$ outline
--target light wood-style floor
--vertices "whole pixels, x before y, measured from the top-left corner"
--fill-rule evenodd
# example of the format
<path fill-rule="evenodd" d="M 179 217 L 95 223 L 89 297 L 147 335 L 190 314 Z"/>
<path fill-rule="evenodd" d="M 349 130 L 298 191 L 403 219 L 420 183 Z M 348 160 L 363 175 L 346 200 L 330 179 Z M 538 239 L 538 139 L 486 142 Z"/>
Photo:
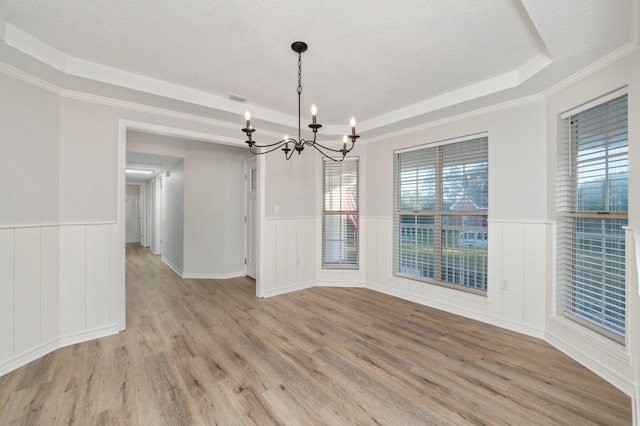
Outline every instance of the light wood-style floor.
<path fill-rule="evenodd" d="M 130 244 L 127 248 L 127 330 L 118 335 L 63 348 L 0 378 L 0 424 L 173 425 L 317 425 L 503 424 L 518 425 L 631 425 L 631 399 L 544 342 L 364 289 L 318 288 L 266 299 L 255 298 L 255 283 L 250 279 L 214 280 L 182 280 L 147 250 Z"/>

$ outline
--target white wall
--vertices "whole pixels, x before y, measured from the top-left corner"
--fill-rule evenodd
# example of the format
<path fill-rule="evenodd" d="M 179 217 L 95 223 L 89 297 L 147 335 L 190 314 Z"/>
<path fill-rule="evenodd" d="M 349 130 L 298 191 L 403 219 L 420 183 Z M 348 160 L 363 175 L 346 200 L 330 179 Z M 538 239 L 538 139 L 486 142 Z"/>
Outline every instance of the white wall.
<path fill-rule="evenodd" d="M 184 270 L 184 222 L 185 218 L 184 213 L 184 160 L 180 160 L 170 168 L 163 178 L 163 201 L 162 260 L 166 263 L 180 275 L 182 275 Z"/>
<path fill-rule="evenodd" d="M 243 275 L 244 262 L 244 160 L 247 155 L 246 148 L 232 147 L 197 141 L 189 141 L 186 146 L 185 167 L 185 243 L 184 247 L 185 269 L 185 277 L 196 278 L 226 278 Z"/>
<path fill-rule="evenodd" d="M 267 217 L 312 217 L 317 216 L 319 207 L 319 199 L 317 191 L 317 181 L 318 175 L 321 171 L 321 155 L 311 148 L 306 148 L 302 154 L 294 153 L 290 161 L 285 161 L 283 153 L 273 153 L 266 156 L 264 168 L 266 172 L 265 181 L 265 212 Z"/>
<path fill-rule="evenodd" d="M 101 119 L 105 114 L 112 113 L 111 108 L 104 105 L 98 105 L 62 98 L 61 102 L 60 135 L 60 222 L 67 224 L 116 222 L 117 213 L 117 179 L 118 159 L 117 144 L 118 134 L 117 121 Z"/>
<path fill-rule="evenodd" d="M 58 223 L 59 211 L 59 191 L 58 186 L 59 164 L 57 160 L 59 155 L 59 128 L 60 106 L 58 96 L 0 72 L 0 91 L 2 98 L 0 105 L 0 168 L 2 175 L 0 179 L 0 226 L 16 226 Z M 27 178 L 31 175 L 37 178 Z"/>

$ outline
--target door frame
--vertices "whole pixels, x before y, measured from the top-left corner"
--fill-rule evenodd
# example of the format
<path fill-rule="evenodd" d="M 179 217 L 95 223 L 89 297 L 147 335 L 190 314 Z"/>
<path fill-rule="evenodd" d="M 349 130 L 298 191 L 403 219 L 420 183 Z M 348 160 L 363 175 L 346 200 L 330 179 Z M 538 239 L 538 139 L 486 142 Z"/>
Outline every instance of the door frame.
<path fill-rule="evenodd" d="M 125 207 L 126 185 L 126 160 L 127 130 L 136 130 L 209 142 L 237 146 L 246 146 L 245 141 L 242 139 L 178 128 L 118 118 L 118 171 L 117 176 L 118 186 L 116 199 L 117 215 L 116 229 L 114 237 L 116 243 L 114 249 L 113 273 L 119 284 L 114 286 L 112 298 L 116 307 L 117 315 L 114 319 L 120 332 L 126 328 L 126 253 L 125 249 L 126 233 L 126 214 Z M 258 178 L 257 208 L 258 212 L 257 231 L 258 239 L 256 286 L 256 295 L 261 298 L 260 261 L 260 254 L 265 252 L 260 249 L 263 242 L 260 236 L 261 223 L 263 219 L 264 205 L 264 179 L 263 174 L 264 160 L 263 156 L 258 156 L 257 162 Z"/>
<path fill-rule="evenodd" d="M 258 188 L 259 184 L 258 167 L 258 163 L 256 158 L 247 158 L 244 162 L 244 175 L 245 179 L 244 188 L 244 254 L 245 261 L 244 268 L 244 274 L 257 280 L 258 272 L 257 262 L 259 250 L 258 243 L 258 203 Z M 250 243 L 251 239 L 249 233 L 251 227 L 250 220 L 252 217 L 249 211 L 249 190 L 252 177 L 250 173 L 251 169 L 250 164 L 255 163 L 256 176 L 255 174 L 256 182 L 255 195 L 256 209 L 253 226 L 254 232 L 253 241 L 255 253 L 255 270 L 253 276 L 248 274 L 248 260 L 252 257 L 250 256 L 251 250 Z"/>

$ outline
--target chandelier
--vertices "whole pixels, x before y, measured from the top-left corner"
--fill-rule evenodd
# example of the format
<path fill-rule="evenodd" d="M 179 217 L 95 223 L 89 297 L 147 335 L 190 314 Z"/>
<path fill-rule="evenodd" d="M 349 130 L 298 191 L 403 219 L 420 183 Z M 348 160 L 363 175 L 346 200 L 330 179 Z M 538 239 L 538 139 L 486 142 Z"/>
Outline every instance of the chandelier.
<path fill-rule="evenodd" d="M 297 88 L 298 102 L 298 138 L 296 139 L 285 135 L 284 139 L 271 144 L 259 144 L 252 139 L 252 135 L 255 130 L 251 125 L 251 116 L 249 111 L 245 111 L 245 119 L 246 127 L 242 129 L 248 138 L 247 143 L 251 152 L 256 155 L 265 154 L 280 149 L 284 152 L 286 160 L 290 159 L 296 150 L 300 155 L 306 146 L 313 147 L 325 157 L 334 161 L 342 161 L 349 152 L 354 148 L 356 140 L 361 136 L 356 134 L 355 125 L 356 125 L 355 118 L 351 117 L 351 135 L 343 135 L 343 142 L 342 149 L 335 149 L 324 146 L 316 141 L 317 131 L 323 126 L 317 122 L 317 109 L 315 105 L 311 106 L 312 123 L 307 126 L 313 131 L 313 140 L 306 140 L 301 137 L 301 95 L 302 91 L 301 76 L 301 54 L 309 48 L 305 42 L 297 41 L 291 44 L 291 49 L 298 54 L 298 84 Z M 350 139 L 351 144 L 348 148 L 347 146 Z M 337 156 L 339 159 L 333 158 Z"/>

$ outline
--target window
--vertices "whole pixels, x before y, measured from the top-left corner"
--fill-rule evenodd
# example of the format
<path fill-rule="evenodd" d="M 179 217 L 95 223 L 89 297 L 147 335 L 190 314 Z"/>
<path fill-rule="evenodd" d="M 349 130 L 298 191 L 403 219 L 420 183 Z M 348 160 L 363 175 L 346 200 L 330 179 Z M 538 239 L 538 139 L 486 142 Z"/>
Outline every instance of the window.
<path fill-rule="evenodd" d="M 613 100 L 611 94 L 598 105 L 563 114 L 564 124 L 567 134 L 559 143 L 557 203 L 557 261 L 558 309 L 560 313 L 624 345 L 625 327 L 625 237 L 623 227 L 627 225 L 628 193 L 628 161 L 627 96 L 618 94 Z"/>
<path fill-rule="evenodd" d="M 397 151 L 395 157 L 395 172 L 394 267 L 396 275 L 483 293 L 487 290 L 488 219 L 488 138 L 475 136 L 434 146 Z"/>
<path fill-rule="evenodd" d="M 357 158 L 346 158 L 340 162 L 324 158 L 323 163 L 323 187 L 324 199 L 322 235 L 323 241 L 323 268 L 334 268 L 357 269 L 359 260 L 359 223 L 358 200 L 358 166 L 359 162 Z"/>

